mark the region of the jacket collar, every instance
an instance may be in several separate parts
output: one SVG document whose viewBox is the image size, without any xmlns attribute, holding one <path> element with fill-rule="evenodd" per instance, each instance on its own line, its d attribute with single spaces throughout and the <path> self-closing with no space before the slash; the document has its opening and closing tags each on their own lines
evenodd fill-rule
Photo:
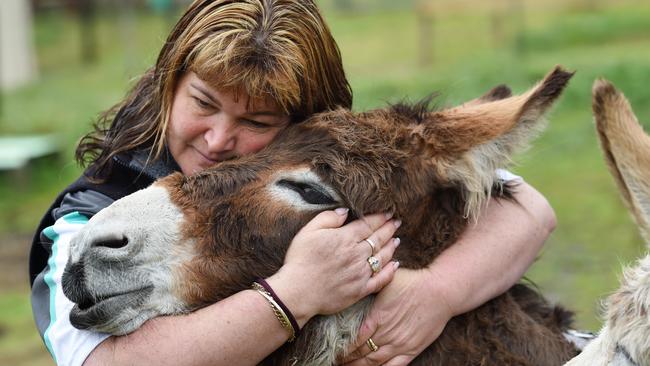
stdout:
<svg viewBox="0 0 650 366">
<path fill-rule="evenodd" d="M 150 149 L 140 149 L 120 154 L 114 157 L 114 161 L 120 165 L 128 168 L 136 172 L 146 175 L 155 180 L 181 170 L 167 149 L 164 150 L 160 157 L 156 159 L 152 159 L 150 155 L 151 151 Z"/>
</svg>

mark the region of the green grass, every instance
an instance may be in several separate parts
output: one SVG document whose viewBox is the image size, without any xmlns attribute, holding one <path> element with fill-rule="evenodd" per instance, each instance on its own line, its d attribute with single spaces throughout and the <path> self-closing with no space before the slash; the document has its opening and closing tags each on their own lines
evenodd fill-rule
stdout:
<svg viewBox="0 0 650 366">
<path fill-rule="evenodd" d="M 52 363 L 51 359 L 44 347 L 34 325 L 29 304 L 29 299 L 25 296 L 24 292 L 3 292 L 0 301 L 0 314 L 3 314 L 1 319 L 0 328 L 0 359 L 3 365 L 43 365 Z"/>
<path fill-rule="evenodd" d="M 353 13 L 345 14 L 335 11 L 330 2 L 325 3 L 326 16 L 343 54 L 346 69 L 355 93 L 355 109 L 364 110 L 406 98 L 416 100 L 436 91 L 440 92 L 439 105 L 452 105 L 477 96 L 497 84 L 506 83 L 516 92 L 524 91 L 555 65 L 561 64 L 577 72 L 569 87 L 551 115 L 549 127 L 528 152 L 517 157 L 514 170 L 544 194 L 556 210 L 559 224 L 538 260 L 527 274 L 550 297 L 577 311 L 578 326 L 593 330 L 599 329 L 599 300 L 616 288 L 622 265 L 630 263 L 644 252 L 644 247 L 605 167 L 597 143 L 591 115 L 590 92 L 593 80 L 604 75 L 626 93 L 641 120 L 650 120 L 650 5 L 640 1 L 599 1 L 596 10 L 586 6 L 584 0 L 571 2 L 549 2 L 527 11 L 524 35 L 515 32 L 519 27 L 516 19 L 505 16 L 499 36 L 493 34 L 489 7 L 484 5 L 473 11 L 472 3 L 463 8 L 436 13 L 434 33 L 427 40 L 432 46 L 433 64 L 426 66 L 419 65 L 418 27 L 410 4 L 387 12 L 388 4 L 375 10 L 365 2 Z M 153 62 L 168 25 L 163 19 L 139 13 L 132 55 L 127 57 L 126 48 L 120 44 L 119 16 L 110 14 L 101 20 L 98 29 L 100 59 L 95 65 L 82 65 L 79 60 L 75 22 L 68 18 L 51 15 L 37 19 L 36 37 L 41 77 L 38 83 L 3 95 L 3 113 L 0 117 L 0 133 L 60 132 L 67 144 L 64 156 L 58 162 L 40 161 L 24 175 L 0 175 L 0 233 L 30 232 L 56 193 L 76 176 L 80 170 L 71 162 L 74 143 L 86 131 L 97 114 L 119 100 L 137 75 Z M 24 355 L 17 345 L 25 341 L 23 349 L 44 351 L 33 327 L 24 289 L 0 291 L 0 348 L 0 364 L 13 364 Z M 523 48 L 516 48 L 517 42 L 523 42 Z"/>
</svg>

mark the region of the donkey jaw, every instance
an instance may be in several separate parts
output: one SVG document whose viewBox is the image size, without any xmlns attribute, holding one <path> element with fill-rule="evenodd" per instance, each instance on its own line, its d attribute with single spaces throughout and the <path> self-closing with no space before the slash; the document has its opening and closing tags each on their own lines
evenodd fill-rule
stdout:
<svg viewBox="0 0 650 366">
<path fill-rule="evenodd" d="M 148 319 L 161 315 L 188 312 L 188 306 L 174 293 L 177 286 L 177 271 L 192 258 L 193 242 L 181 243 L 181 230 L 184 220 L 182 213 L 170 200 L 166 189 L 155 185 L 117 201 L 93 217 L 88 223 L 71 241 L 70 258 L 63 275 L 63 292 L 75 304 L 70 315 L 71 324 L 80 329 L 87 329 L 114 334 L 126 334 L 136 329 Z M 151 225 L 142 225 L 143 219 Z"/>
<path fill-rule="evenodd" d="M 153 287 L 150 286 L 120 294 L 111 295 L 105 297 L 101 296 L 96 298 L 95 302 L 83 304 L 75 304 L 70 313 L 70 321 L 73 326 L 79 329 L 87 329 L 114 334 L 126 334 L 138 328 L 147 319 L 144 313 L 140 313 L 138 309 L 144 303 L 145 303 L 151 294 Z M 115 309 L 121 309 L 118 313 Z"/>
</svg>

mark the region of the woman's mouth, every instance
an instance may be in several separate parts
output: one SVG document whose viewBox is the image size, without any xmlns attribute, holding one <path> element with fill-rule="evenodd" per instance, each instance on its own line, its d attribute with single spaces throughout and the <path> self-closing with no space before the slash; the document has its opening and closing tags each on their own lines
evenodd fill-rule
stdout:
<svg viewBox="0 0 650 366">
<path fill-rule="evenodd" d="M 213 165 L 219 162 L 221 160 L 212 159 L 205 154 L 201 152 L 198 148 L 192 147 L 195 150 L 201 161 L 200 165 L 204 165 L 209 166 Z"/>
</svg>

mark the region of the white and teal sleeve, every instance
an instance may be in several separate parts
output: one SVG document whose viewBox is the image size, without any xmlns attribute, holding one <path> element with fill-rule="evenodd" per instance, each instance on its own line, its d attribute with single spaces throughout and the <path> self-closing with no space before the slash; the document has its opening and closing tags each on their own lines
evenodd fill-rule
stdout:
<svg viewBox="0 0 650 366">
<path fill-rule="evenodd" d="M 45 229 L 41 234 L 42 243 L 47 248 L 51 245 L 50 256 L 45 269 L 37 276 L 32 289 L 32 305 L 37 326 L 47 348 L 58 366 L 80 366 L 95 347 L 96 347 L 110 335 L 75 328 L 70 324 L 69 315 L 74 304 L 63 294 L 61 283 L 63 272 L 68 260 L 70 239 L 88 222 L 88 218 L 78 212 L 71 212 L 61 217 L 51 226 Z"/>
</svg>

